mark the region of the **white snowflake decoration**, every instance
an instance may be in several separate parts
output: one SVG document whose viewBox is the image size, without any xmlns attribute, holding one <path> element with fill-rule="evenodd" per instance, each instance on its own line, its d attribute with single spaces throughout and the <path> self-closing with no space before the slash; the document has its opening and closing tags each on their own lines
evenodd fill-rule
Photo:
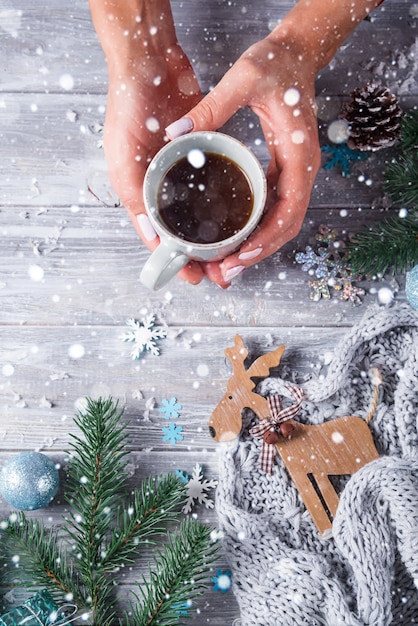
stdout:
<svg viewBox="0 0 418 626">
<path fill-rule="evenodd" d="M 187 495 L 186 503 L 182 509 L 185 514 L 190 513 L 196 501 L 200 504 L 204 504 L 209 509 L 214 508 L 214 501 L 208 497 L 207 492 L 210 489 L 214 489 L 217 485 L 217 481 L 213 480 L 204 480 L 202 468 L 198 463 L 194 467 L 192 476 L 187 483 L 186 487 Z"/>
<path fill-rule="evenodd" d="M 145 351 L 150 351 L 154 356 L 158 356 L 160 352 L 158 347 L 156 344 L 156 340 L 165 338 L 167 334 L 166 330 L 161 328 L 154 328 L 155 315 L 148 315 L 141 322 L 133 318 L 129 318 L 126 323 L 130 330 L 120 336 L 121 340 L 126 342 L 130 342 L 134 344 L 131 354 L 132 359 L 139 359 Z"/>
</svg>

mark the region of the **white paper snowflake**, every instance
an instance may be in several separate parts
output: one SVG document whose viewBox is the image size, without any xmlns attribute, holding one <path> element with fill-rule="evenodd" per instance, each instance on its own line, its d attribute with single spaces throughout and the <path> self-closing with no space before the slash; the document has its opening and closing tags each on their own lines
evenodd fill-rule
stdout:
<svg viewBox="0 0 418 626">
<path fill-rule="evenodd" d="M 199 464 L 196 464 L 193 470 L 192 476 L 187 483 L 186 487 L 187 497 L 186 503 L 182 509 L 185 514 L 190 513 L 195 503 L 204 504 L 209 509 L 214 508 L 214 501 L 208 497 L 207 492 L 210 489 L 214 489 L 217 485 L 217 481 L 213 480 L 204 480 L 202 468 Z"/>
<path fill-rule="evenodd" d="M 161 328 L 154 328 L 155 315 L 148 315 L 141 322 L 133 318 L 129 318 L 126 323 L 130 330 L 120 336 L 121 340 L 126 342 L 130 342 L 134 344 L 131 354 L 132 359 L 139 359 L 145 351 L 150 351 L 154 356 L 158 356 L 160 352 L 156 344 L 156 340 L 165 338 L 167 334 L 166 330 Z"/>
</svg>

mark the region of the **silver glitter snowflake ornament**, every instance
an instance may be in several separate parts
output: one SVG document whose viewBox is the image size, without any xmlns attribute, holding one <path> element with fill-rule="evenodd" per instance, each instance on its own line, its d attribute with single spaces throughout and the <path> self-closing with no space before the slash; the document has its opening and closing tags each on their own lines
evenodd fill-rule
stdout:
<svg viewBox="0 0 418 626">
<path fill-rule="evenodd" d="M 214 489 L 217 485 L 217 480 L 204 480 L 202 467 L 198 464 L 196 464 L 193 470 L 192 476 L 188 481 L 186 485 L 186 494 L 187 496 L 186 503 L 182 509 L 184 513 L 191 513 L 194 505 L 197 503 L 205 505 L 205 507 L 209 509 L 214 508 L 214 503 L 212 499 L 208 497 L 207 490 Z"/>
<path fill-rule="evenodd" d="M 302 265 L 302 270 L 314 278 L 308 282 L 311 289 L 310 299 L 316 302 L 331 298 L 331 289 L 339 293 L 339 298 L 344 301 L 349 301 L 354 305 L 361 305 L 361 296 L 365 296 L 365 291 L 354 284 L 364 278 L 356 273 L 352 272 L 345 261 L 345 249 L 344 242 L 338 240 L 338 232 L 322 224 L 315 238 L 322 246 L 315 250 L 310 246 L 306 246 L 305 251 L 295 253 L 295 261 Z"/>
<path fill-rule="evenodd" d="M 156 341 L 166 337 L 167 333 L 165 329 L 159 328 L 154 328 L 155 316 L 153 315 L 148 315 L 141 321 L 137 320 L 133 318 L 129 318 L 126 323 L 130 330 L 124 333 L 120 337 L 123 342 L 130 342 L 134 344 L 131 354 L 132 359 L 139 359 L 147 351 L 151 352 L 154 356 L 158 356 L 160 353 L 159 347 L 157 346 Z"/>
</svg>

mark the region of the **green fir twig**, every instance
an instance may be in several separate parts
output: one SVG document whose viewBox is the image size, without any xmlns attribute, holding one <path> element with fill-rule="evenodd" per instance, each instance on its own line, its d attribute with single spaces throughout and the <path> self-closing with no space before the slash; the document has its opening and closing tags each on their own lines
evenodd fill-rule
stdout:
<svg viewBox="0 0 418 626">
<path fill-rule="evenodd" d="M 418 112 L 412 111 L 404 114 L 402 119 L 401 130 L 399 145 L 399 155 L 394 158 L 387 167 L 384 174 L 384 183 L 385 189 L 392 199 L 395 204 L 400 207 L 405 207 L 413 211 L 417 211 L 418 199 Z"/>
<path fill-rule="evenodd" d="M 401 153 L 394 157 L 386 169 L 384 175 L 384 181 L 385 189 L 392 199 L 394 206 L 399 212 L 399 216 L 386 219 L 376 226 L 357 233 L 348 244 L 346 259 L 353 271 L 368 275 L 382 275 L 389 271 L 393 273 L 404 273 L 418 263 L 418 111 L 412 111 L 403 115 L 399 145 Z M 401 216 L 399 209 L 404 209 L 405 216 Z"/>
<path fill-rule="evenodd" d="M 365 275 L 383 275 L 390 270 L 394 273 L 404 273 L 418 263 L 418 215 L 404 218 L 388 218 L 376 227 L 356 234 L 347 245 L 346 260 L 351 270 Z"/>
<path fill-rule="evenodd" d="M 26 518 L 24 512 L 18 512 L 12 514 L 3 525 L 2 549 L 3 553 L 6 547 L 15 554 L 19 555 L 18 570 L 12 569 L 13 579 L 18 572 L 21 583 L 30 588 L 45 587 L 54 595 L 58 594 L 72 597 L 77 604 L 85 605 L 85 598 L 80 591 L 80 583 L 72 562 L 68 559 L 67 555 L 60 542 L 57 529 L 47 529 L 41 521 Z"/>
<path fill-rule="evenodd" d="M 133 502 L 127 506 L 120 506 L 115 515 L 118 523 L 112 533 L 101 562 L 101 566 L 107 571 L 111 571 L 122 565 L 132 563 L 140 546 L 146 544 L 148 547 L 156 543 L 155 536 L 163 533 L 168 523 L 176 521 L 178 514 L 178 510 L 185 497 L 185 486 L 173 474 L 166 476 L 152 477 L 143 481 L 141 487 L 135 490 Z"/>
<path fill-rule="evenodd" d="M 117 499 L 126 489 L 126 464 L 123 459 L 126 455 L 126 431 L 120 428 L 122 413 L 110 399 L 104 400 L 100 399 L 95 402 L 88 400 L 86 410 L 75 418 L 75 423 L 83 434 L 83 438 L 71 434 L 73 450 L 69 470 L 69 485 L 70 489 L 67 499 L 74 510 L 66 526 L 67 531 L 73 542 L 78 558 L 78 569 L 91 604 L 90 609 L 97 623 L 104 626 L 110 622 L 109 599 L 112 589 L 112 581 L 105 574 L 102 564 L 102 551 L 113 521 L 112 511 L 117 505 Z"/>
<path fill-rule="evenodd" d="M 131 491 L 127 486 L 126 434 L 119 405 L 110 399 L 87 400 L 87 407 L 74 418 L 82 436 L 71 435 L 72 449 L 70 453 L 68 501 L 72 508 L 68 517 L 64 519 L 61 530 L 47 529 L 41 522 L 26 518 L 23 513 L 14 513 L 0 525 L 1 557 L 12 550 L 22 556 L 25 566 L 17 571 L 24 573 L 19 582 L 28 586 L 47 587 L 56 597 L 67 601 L 70 594 L 81 610 L 88 609 L 90 626 L 110 626 L 121 621 L 116 619 L 117 606 L 114 594 L 120 571 L 124 565 L 131 564 L 141 555 L 141 547 L 154 548 L 156 553 L 149 568 L 149 577 L 138 584 L 137 602 L 132 608 L 136 626 L 147 626 L 151 624 L 178 624 L 179 611 L 177 605 L 193 599 L 202 593 L 210 566 L 214 559 L 217 547 L 210 538 L 211 530 L 193 519 L 181 523 L 179 530 L 173 534 L 166 526 L 177 521 L 185 498 L 185 487 L 175 475 L 152 477 L 142 482 L 141 487 Z M 157 540 L 166 547 L 157 550 L 155 544 Z M 17 570 L 13 568 L 14 580 Z"/>
<path fill-rule="evenodd" d="M 400 207 L 405 207 L 416 212 L 418 203 L 418 152 L 413 152 L 396 157 L 387 167 L 385 171 L 385 189 L 389 194 L 396 205 Z"/>
<path fill-rule="evenodd" d="M 132 606 L 132 612 L 126 622 L 127 626 L 171 626 L 178 625 L 180 613 L 183 617 L 189 617 L 188 607 L 192 600 L 199 596 L 205 584 L 216 550 L 210 539 L 210 529 L 203 525 L 192 520 L 187 520 L 181 523 L 178 533 L 170 537 L 169 541 L 163 549 L 159 551 L 152 568 L 150 567 L 148 580 L 143 576 L 142 583 L 138 585 L 137 606 Z"/>
</svg>

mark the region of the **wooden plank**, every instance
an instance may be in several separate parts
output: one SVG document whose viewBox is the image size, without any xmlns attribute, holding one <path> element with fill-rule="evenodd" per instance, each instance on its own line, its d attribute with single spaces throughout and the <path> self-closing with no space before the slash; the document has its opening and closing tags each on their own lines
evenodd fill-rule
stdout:
<svg viewBox="0 0 418 626">
<path fill-rule="evenodd" d="M 0 28 L 2 36 L 2 60 L 7 71 L 2 74 L 1 90 L 12 92 L 27 91 L 57 93 L 65 93 L 69 75 L 73 81 L 72 91 L 88 93 L 106 93 L 107 75 L 103 54 L 92 25 L 87 1 L 76 0 L 68 7 L 58 0 L 51 0 L 46 13 L 30 0 L 22 0 L 0 10 Z M 266 34 L 293 5 L 293 1 L 262 0 L 256 3 L 248 3 L 243 0 L 227 2 L 220 0 L 211 2 L 197 3 L 193 0 L 173 0 L 172 5 L 179 39 L 187 53 L 193 61 L 205 91 L 219 79 L 231 62 L 252 43 Z M 325 85 L 336 93 L 347 93 L 346 87 L 353 88 L 358 80 L 367 74 L 371 57 L 389 62 L 391 55 L 395 55 L 397 50 L 412 43 L 415 37 L 414 22 L 409 13 L 411 4 L 409 0 L 386 0 L 384 7 L 374 12 L 372 22 L 360 25 L 338 57 L 338 73 L 333 63 L 322 75 L 321 87 Z M 351 71 L 347 85 L 341 85 L 341 79 L 350 67 Z"/>
<path fill-rule="evenodd" d="M 129 449 L 146 453 L 150 450 L 167 454 L 173 451 L 199 452 L 210 458 L 217 446 L 210 437 L 207 428 L 210 415 L 224 393 L 230 373 L 230 364 L 225 360 L 224 349 L 232 344 L 235 333 L 242 335 L 252 359 L 284 342 L 286 349 L 279 371 L 296 370 L 301 378 L 324 372 L 330 356 L 347 329 L 342 327 L 321 327 L 277 326 L 266 329 L 245 327 L 230 329 L 226 328 L 190 327 L 181 332 L 171 327 L 172 337 L 160 341 L 161 355 L 156 357 L 147 352 L 139 361 L 130 359 L 130 345 L 120 341 L 121 327 L 89 326 L 71 326 L 60 328 L 23 326 L 0 328 L 1 359 L 0 364 L 0 451 L 42 449 L 50 452 L 66 449 L 68 434 L 72 427 L 72 418 L 83 397 L 111 396 L 125 407 L 125 416 L 129 424 Z M 182 426 L 184 439 L 174 446 L 162 441 L 165 421 L 160 409 L 163 399 L 173 397 L 183 406 L 177 423 Z"/>
<path fill-rule="evenodd" d="M 99 147 L 102 139 L 100 131 L 104 121 L 105 97 L 100 95 L 72 95 L 18 94 L 4 94 L 1 98 L 3 104 L 0 108 L 0 136 L 2 140 L 0 147 L 0 206 L 22 213 L 21 207 L 80 206 L 106 206 L 117 207 L 119 201 L 109 183 L 103 150 Z M 354 164 L 352 176 L 343 178 L 338 170 L 327 171 L 323 168 L 319 171 L 312 194 L 311 207 L 347 207 L 370 206 L 382 195 L 382 175 L 387 161 L 393 155 L 389 149 L 368 156 L 367 160 Z M 258 122 L 252 113 L 246 109 L 238 112 L 223 130 L 240 139 L 252 149 L 266 169 L 269 159 Z M 321 144 L 329 143 L 326 134 L 329 123 L 335 119 L 341 110 L 341 97 L 323 100 L 320 109 L 320 122 Z M 402 97 L 401 102 L 406 111 L 418 103 L 418 95 Z M 90 193 L 89 188 L 94 192 L 98 199 Z M 115 215 L 125 215 L 119 211 Z M 323 166 L 327 160 L 324 156 Z"/>
<path fill-rule="evenodd" d="M 0 249 L 0 293 L 2 297 L 0 324 L 16 325 L 124 324 L 128 317 L 141 317 L 143 309 L 155 313 L 170 326 L 200 326 L 202 321 L 209 326 L 236 326 L 245 325 L 262 327 L 287 326 L 290 318 L 295 325 L 313 326 L 352 322 L 363 315 L 364 306 L 355 308 L 350 302 L 342 302 L 334 290 L 331 302 L 310 302 L 310 278 L 295 261 L 295 252 L 304 250 L 308 244 L 317 249 L 316 234 L 321 223 L 337 229 L 343 239 L 393 213 L 393 209 L 310 209 L 300 235 L 276 254 L 243 274 L 225 292 L 207 281 L 193 288 L 176 278 L 161 292 L 150 292 L 139 283 L 139 272 L 149 253 L 138 237 L 122 208 L 86 207 L 54 207 L 40 212 L 35 208 L 18 207 L 0 210 L 0 231 L 3 243 Z M 365 305 L 376 300 L 376 294 L 369 291 L 377 288 L 373 282 L 359 283 L 368 293 L 364 299 Z M 392 280 L 394 291 L 402 287 L 402 276 L 399 286 Z"/>
</svg>

